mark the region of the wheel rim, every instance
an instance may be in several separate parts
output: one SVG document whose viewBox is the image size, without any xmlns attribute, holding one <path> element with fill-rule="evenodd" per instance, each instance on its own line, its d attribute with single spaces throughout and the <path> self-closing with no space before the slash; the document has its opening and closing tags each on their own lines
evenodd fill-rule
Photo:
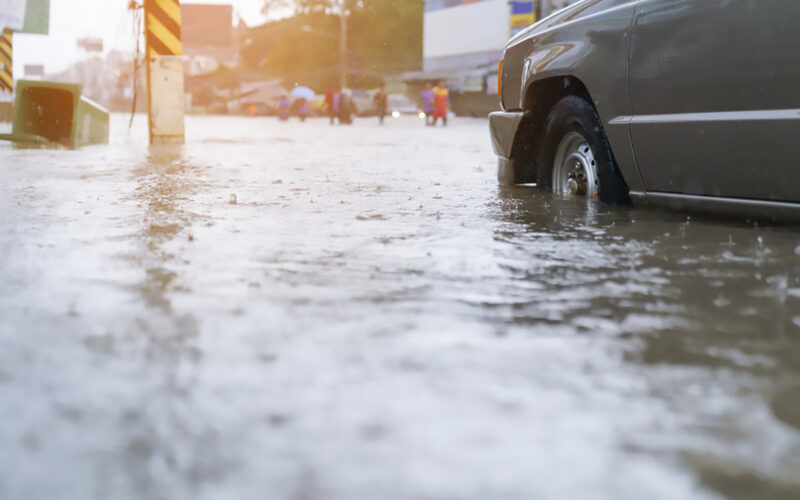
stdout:
<svg viewBox="0 0 800 500">
<path fill-rule="evenodd" d="M 556 155 L 554 160 L 552 186 L 554 194 L 581 197 L 596 197 L 598 189 L 597 170 L 596 163 L 593 152 L 586 139 L 580 134 L 576 132 L 570 132 L 562 138 L 556 151 Z"/>
</svg>

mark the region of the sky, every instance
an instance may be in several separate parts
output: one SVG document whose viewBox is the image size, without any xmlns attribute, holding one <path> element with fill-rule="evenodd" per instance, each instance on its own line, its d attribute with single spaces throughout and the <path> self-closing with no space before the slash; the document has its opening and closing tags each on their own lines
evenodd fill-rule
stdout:
<svg viewBox="0 0 800 500">
<path fill-rule="evenodd" d="M 110 50 L 133 50 L 135 37 L 133 32 L 132 13 L 127 10 L 128 0 L 51 0 L 50 35 L 14 34 L 14 72 L 16 78 L 22 78 L 24 64 L 44 64 L 46 74 L 59 72 L 78 60 L 86 58 L 86 53 L 75 45 L 78 39 L 89 36 L 103 38 L 106 53 Z M 225 4 L 234 5 L 234 20 L 238 12 L 248 25 L 260 24 L 265 18 L 259 13 L 264 0 L 192 0 L 187 3 Z"/>
</svg>

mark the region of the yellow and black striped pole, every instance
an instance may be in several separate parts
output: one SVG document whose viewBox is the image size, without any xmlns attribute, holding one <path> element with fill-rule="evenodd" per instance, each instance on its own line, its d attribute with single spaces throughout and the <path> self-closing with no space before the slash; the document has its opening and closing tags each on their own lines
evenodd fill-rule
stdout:
<svg viewBox="0 0 800 500">
<path fill-rule="evenodd" d="M 13 38 L 12 31 L 8 29 L 4 29 L 0 38 L 0 91 L 11 93 L 13 92 Z"/>
<path fill-rule="evenodd" d="M 151 144 L 184 142 L 184 87 L 183 82 L 180 4 L 179 0 L 144 0 L 147 71 L 149 136 Z"/>
<path fill-rule="evenodd" d="M 145 0 L 148 56 L 182 56 L 181 35 L 181 21 L 179 0 Z"/>
</svg>

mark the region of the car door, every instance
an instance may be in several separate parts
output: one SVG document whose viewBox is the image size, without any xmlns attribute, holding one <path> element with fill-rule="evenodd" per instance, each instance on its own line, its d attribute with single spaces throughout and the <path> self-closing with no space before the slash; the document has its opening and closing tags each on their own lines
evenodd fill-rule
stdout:
<svg viewBox="0 0 800 500">
<path fill-rule="evenodd" d="M 646 190 L 658 192 L 780 201 L 800 201 L 800 0 L 644 0 L 638 5 L 630 48 L 629 88 L 633 113 L 630 118 L 630 130 L 637 162 Z"/>
</svg>

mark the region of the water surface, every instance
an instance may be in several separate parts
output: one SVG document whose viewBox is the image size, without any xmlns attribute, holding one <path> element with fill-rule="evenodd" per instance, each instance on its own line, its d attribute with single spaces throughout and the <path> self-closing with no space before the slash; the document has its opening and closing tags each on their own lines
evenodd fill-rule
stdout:
<svg viewBox="0 0 800 500">
<path fill-rule="evenodd" d="M 384 128 L 363 119 L 351 127 L 330 127 L 325 120 L 284 124 L 267 118 L 188 117 L 185 147 L 147 149 L 140 119 L 128 133 L 124 116 L 114 116 L 112 144 L 76 150 L 19 150 L 0 143 L 0 466 L 0 498 L 154 498 L 441 499 L 798 498 L 800 494 L 800 233 L 794 229 L 642 209 L 613 209 L 556 198 L 530 187 L 499 189 L 485 120 L 456 120 L 448 129 L 429 129 L 416 119 L 393 120 Z"/>
</svg>

